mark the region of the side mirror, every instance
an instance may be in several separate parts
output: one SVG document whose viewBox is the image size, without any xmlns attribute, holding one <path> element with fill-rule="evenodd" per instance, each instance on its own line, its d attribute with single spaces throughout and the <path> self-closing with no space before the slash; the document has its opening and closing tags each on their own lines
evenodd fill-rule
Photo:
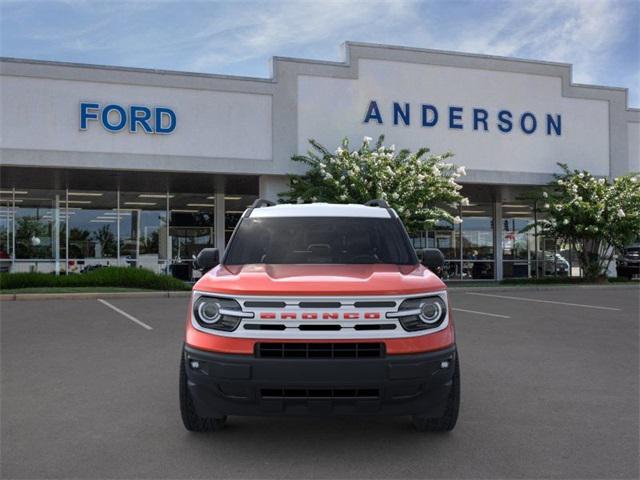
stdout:
<svg viewBox="0 0 640 480">
<path fill-rule="evenodd" d="M 199 252 L 196 258 L 195 263 L 195 267 L 205 273 L 210 270 L 216 266 L 220 263 L 219 254 L 219 250 L 216 248 L 205 248 Z"/>
<path fill-rule="evenodd" d="M 444 256 L 440 250 L 435 248 L 425 248 L 427 249 L 416 250 L 421 264 L 426 267 L 434 273 L 440 277 L 441 277 L 443 272 L 444 266 Z"/>
</svg>

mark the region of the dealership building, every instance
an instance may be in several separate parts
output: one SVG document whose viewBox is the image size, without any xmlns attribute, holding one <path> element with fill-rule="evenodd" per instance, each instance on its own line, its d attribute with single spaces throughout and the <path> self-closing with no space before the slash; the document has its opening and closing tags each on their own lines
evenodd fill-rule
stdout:
<svg viewBox="0 0 640 480">
<path fill-rule="evenodd" d="M 307 152 L 310 137 L 334 150 L 345 136 L 358 145 L 364 136 L 385 135 L 385 143 L 414 150 L 427 145 L 433 153 L 454 152 L 454 163 L 466 166 L 467 175 L 460 180 L 471 205 L 457 208 L 462 224 L 440 224 L 430 231 L 413 233 L 415 246 L 436 246 L 446 254 L 448 279 L 496 279 L 568 273 L 558 265 L 575 264 L 570 250 L 525 228 L 536 219 L 532 191 L 551 180 L 559 162 L 609 178 L 640 170 L 640 110 L 628 107 L 625 88 L 574 84 L 570 64 L 358 43 L 345 43 L 343 62 L 273 57 L 271 78 L 254 78 L 3 58 L 0 62 L 1 117 L 0 186 L 0 262 L 4 271 L 79 272 L 101 265 L 129 265 L 191 278 L 190 257 L 206 246 L 224 247 L 243 210 L 258 197 L 276 200 L 287 185 L 287 174 L 304 172 L 303 165 L 291 161 L 292 155 Z"/>
</svg>

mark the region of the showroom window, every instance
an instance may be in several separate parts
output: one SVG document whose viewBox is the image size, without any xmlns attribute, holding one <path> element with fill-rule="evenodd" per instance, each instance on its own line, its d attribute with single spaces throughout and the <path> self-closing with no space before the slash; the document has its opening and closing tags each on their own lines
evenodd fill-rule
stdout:
<svg viewBox="0 0 640 480">
<path fill-rule="evenodd" d="M 14 203 L 13 226 L 15 238 L 13 255 L 17 264 L 11 271 L 26 271 L 53 272 L 60 268 L 61 254 L 60 241 L 65 242 L 66 208 L 66 192 L 54 190 L 20 190 L 23 194 L 15 194 Z"/>
<path fill-rule="evenodd" d="M 64 234 L 68 240 L 61 238 L 61 257 L 64 258 L 69 272 L 86 271 L 103 266 L 112 266 L 118 264 L 117 249 L 117 192 L 108 192 L 69 190 L 66 198 L 65 207 L 61 211 L 62 216 L 66 218 Z"/>
<path fill-rule="evenodd" d="M 462 241 L 462 279 L 495 279 L 494 264 L 494 204 L 471 204 L 461 209 L 461 217 L 463 221 L 461 225 Z"/>
<path fill-rule="evenodd" d="M 119 196 L 119 222 L 120 254 L 126 263 L 130 265 L 149 269 L 156 272 L 166 272 L 167 268 L 168 248 L 168 203 L 170 194 L 163 192 L 123 192 Z"/>
<path fill-rule="evenodd" d="M 502 206 L 502 240 L 503 278 L 525 278 L 549 276 L 563 276 L 580 275 L 576 254 L 568 247 L 564 248 L 562 244 L 555 239 L 542 237 L 533 226 L 536 220 L 540 218 L 541 213 L 535 211 L 535 203 L 525 202 L 504 202 Z"/>
<path fill-rule="evenodd" d="M 439 248 L 443 254 L 445 259 L 443 275 L 444 280 L 466 280 L 477 279 L 484 280 L 495 279 L 494 226 L 494 205 L 489 203 L 483 204 L 478 203 L 459 208 L 446 208 L 452 216 L 459 216 L 464 221 L 460 224 L 456 224 L 446 221 L 438 221 L 434 227 L 422 235 L 413 235 L 412 240 L 416 248 Z"/>
<path fill-rule="evenodd" d="M 85 272 L 97 268 L 116 265 L 147 268 L 156 272 L 169 273 L 186 280 L 192 280 L 192 257 L 203 248 L 215 246 L 215 204 L 214 193 L 191 194 L 158 192 L 100 191 L 74 189 L 64 190 L 16 189 L 4 189 L 0 195 L 0 271 L 29 271 L 71 273 Z"/>
<path fill-rule="evenodd" d="M 239 221 L 243 212 L 252 205 L 251 204 L 259 197 L 256 195 L 241 195 L 225 194 L 225 243 L 228 243 L 235 227 Z"/>
<path fill-rule="evenodd" d="M 186 280 L 191 279 L 194 273 L 192 258 L 198 254 L 203 248 L 215 247 L 215 194 L 207 194 L 175 193 L 170 195 L 169 201 L 170 209 L 169 235 L 171 246 L 171 256 L 170 273 L 175 277 Z"/>
</svg>

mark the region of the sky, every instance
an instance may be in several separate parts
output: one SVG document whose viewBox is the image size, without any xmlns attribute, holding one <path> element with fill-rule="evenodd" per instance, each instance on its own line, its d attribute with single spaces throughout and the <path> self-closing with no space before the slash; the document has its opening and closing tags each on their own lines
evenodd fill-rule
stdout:
<svg viewBox="0 0 640 480">
<path fill-rule="evenodd" d="M 376 0 L 254 1 L 184 1 L 0 0 L 0 56 L 259 77 L 270 77 L 269 61 L 273 55 L 336 61 L 342 60 L 342 43 L 348 40 L 572 63 L 574 83 L 629 87 L 629 106 L 640 107 L 640 0 L 564 0 L 380 1 Z"/>
</svg>

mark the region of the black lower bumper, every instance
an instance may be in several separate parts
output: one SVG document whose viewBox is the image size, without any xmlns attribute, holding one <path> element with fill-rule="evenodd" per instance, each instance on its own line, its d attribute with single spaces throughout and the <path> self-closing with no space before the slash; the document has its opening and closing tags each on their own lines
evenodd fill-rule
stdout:
<svg viewBox="0 0 640 480">
<path fill-rule="evenodd" d="M 188 388 L 196 409 L 201 416 L 210 417 L 229 415 L 408 415 L 418 414 L 436 418 L 443 414 L 451 388 L 455 365 L 456 347 L 452 347 L 443 350 L 413 355 L 388 356 L 381 358 L 341 359 L 285 359 L 211 353 L 185 347 L 184 354 Z"/>
</svg>

